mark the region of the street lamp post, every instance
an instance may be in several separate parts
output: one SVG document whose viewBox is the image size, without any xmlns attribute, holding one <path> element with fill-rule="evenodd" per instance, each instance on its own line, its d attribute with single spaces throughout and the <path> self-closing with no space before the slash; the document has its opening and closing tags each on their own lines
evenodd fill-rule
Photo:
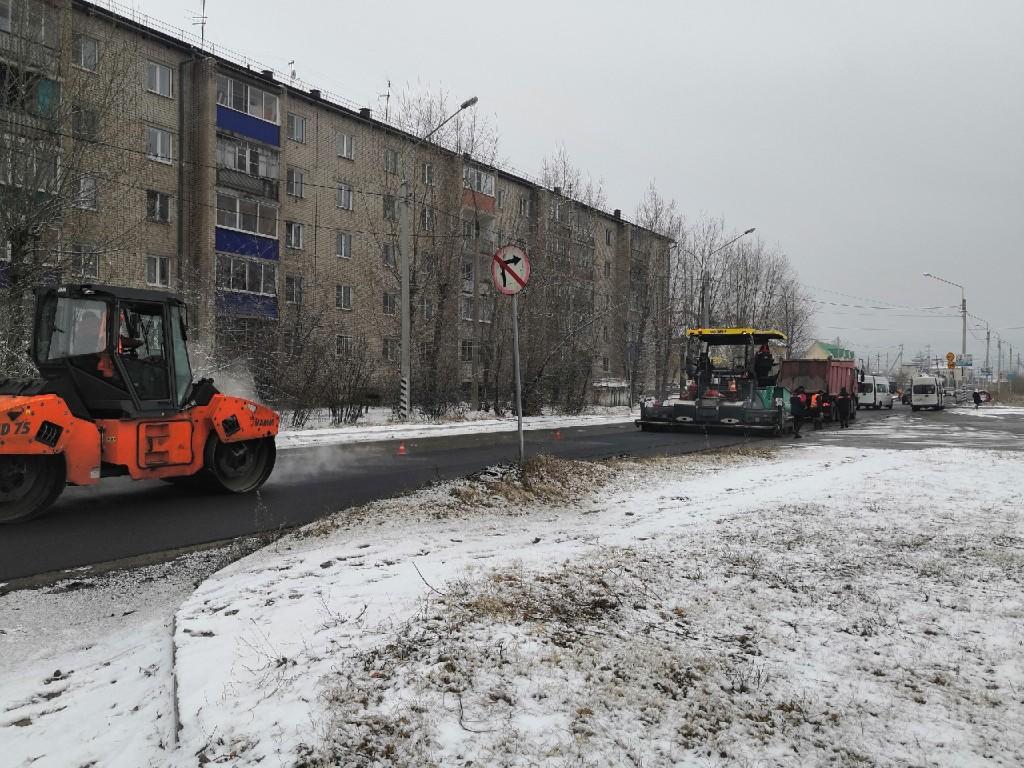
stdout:
<svg viewBox="0 0 1024 768">
<path fill-rule="evenodd" d="M 401 296 L 401 337 L 400 341 L 401 371 L 399 417 L 404 420 L 408 418 L 411 408 L 411 309 L 410 260 L 412 248 L 410 205 L 410 186 L 404 160 L 405 155 L 427 140 L 457 115 L 477 103 L 479 98 L 474 96 L 461 103 L 460 107 L 424 136 L 401 152 L 399 160 L 402 175 L 399 190 L 398 217 Z"/>
<path fill-rule="evenodd" d="M 707 327 L 710 323 L 710 312 L 707 300 L 707 260 L 745 236 L 753 233 L 757 228 L 751 227 L 731 239 L 719 247 L 701 257 L 681 244 L 677 246 L 694 258 L 700 260 L 701 266 L 701 288 L 698 312 L 699 316 L 698 321 L 701 327 Z M 685 385 L 685 368 L 689 358 L 689 341 L 685 336 L 681 344 L 681 353 L 680 390 L 682 391 Z"/>
<path fill-rule="evenodd" d="M 962 337 L 962 347 L 961 352 L 962 360 L 966 362 L 967 314 L 967 308 L 965 296 L 965 289 L 963 285 L 948 280 L 930 273 L 925 272 L 923 276 L 960 288 L 961 292 Z"/>
<path fill-rule="evenodd" d="M 706 263 L 708 259 L 720 252 L 740 239 L 754 232 L 757 228 L 751 227 L 714 250 L 709 253 L 701 259 L 701 316 L 700 320 L 702 327 L 707 327 L 710 323 L 710 310 L 706 295 L 707 291 L 707 274 Z M 689 250 L 684 247 L 682 248 L 696 258 L 701 258 Z"/>
</svg>

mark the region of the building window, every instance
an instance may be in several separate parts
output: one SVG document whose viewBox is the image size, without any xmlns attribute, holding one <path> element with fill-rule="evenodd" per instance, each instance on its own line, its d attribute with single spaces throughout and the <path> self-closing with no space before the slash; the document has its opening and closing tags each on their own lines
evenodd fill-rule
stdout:
<svg viewBox="0 0 1024 768">
<path fill-rule="evenodd" d="M 279 123 L 278 108 L 278 96 L 233 78 L 218 74 L 216 78 L 217 90 L 217 104 L 229 108 L 275 124 Z"/>
<path fill-rule="evenodd" d="M 473 261 L 467 257 L 462 260 L 462 278 L 464 281 L 471 282 L 473 281 L 474 268 Z"/>
<path fill-rule="evenodd" d="M 287 127 L 286 129 L 288 138 L 299 143 L 305 143 L 306 129 L 306 117 L 288 112 L 287 119 Z"/>
<path fill-rule="evenodd" d="M 165 65 L 154 62 L 147 62 L 146 81 L 146 89 L 150 92 L 169 98 L 173 97 L 172 82 L 172 72 L 171 68 Z"/>
<path fill-rule="evenodd" d="M 506 195 L 506 191 L 504 189 L 500 189 L 497 191 L 496 202 L 496 207 L 500 209 L 504 207 Z"/>
<path fill-rule="evenodd" d="M 352 310 L 352 287 L 349 285 L 336 285 L 336 308 L 344 310 Z"/>
<path fill-rule="evenodd" d="M 336 355 L 340 357 L 347 358 L 352 355 L 353 343 L 353 339 L 351 336 L 341 335 L 336 335 Z"/>
<path fill-rule="evenodd" d="M 78 179 L 77 189 L 73 205 L 79 209 L 92 210 L 96 210 L 98 206 L 98 183 L 96 177 L 86 174 L 82 174 Z"/>
<path fill-rule="evenodd" d="M 170 261 L 169 257 L 163 256 L 146 255 L 146 285 L 167 288 L 170 284 Z"/>
<path fill-rule="evenodd" d="M 605 355 L 602 359 L 602 371 L 606 373 L 610 371 L 610 367 L 609 358 Z"/>
<path fill-rule="evenodd" d="M 610 262 L 605 261 L 603 268 L 605 278 L 606 277 L 610 277 L 611 271 L 611 266 Z"/>
<path fill-rule="evenodd" d="M 472 340 L 466 339 L 462 339 L 460 342 L 460 361 L 466 363 L 471 363 L 473 359 L 474 344 Z"/>
<path fill-rule="evenodd" d="M 384 156 L 384 168 L 386 173 L 391 174 L 398 174 L 398 154 L 396 150 L 392 149 L 385 149 Z"/>
<path fill-rule="evenodd" d="M 386 220 L 394 220 L 397 218 L 396 213 L 396 203 L 394 195 L 382 195 L 383 207 L 383 218 Z"/>
<path fill-rule="evenodd" d="M 286 246 L 295 249 L 302 249 L 303 245 L 303 224 L 291 221 L 286 221 Z"/>
<path fill-rule="evenodd" d="M 473 320 L 473 297 L 469 296 L 462 296 L 460 302 L 460 317 L 464 320 Z"/>
<path fill-rule="evenodd" d="M 395 362 L 398 360 L 399 352 L 399 339 L 392 337 L 386 337 L 383 339 L 382 350 L 383 359 L 390 362 Z"/>
<path fill-rule="evenodd" d="M 562 220 L 562 208 L 561 201 L 552 198 L 549 205 L 549 215 L 552 220 L 557 222 Z"/>
<path fill-rule="evenodd" d="M 421 209 L 421 229 L 424 231 L 433 231 L 435 227 L 435 213 L 433 209 L 425 207 Z"/>
<path fill-rule="evenodd" d="M 288 168 L 286 172 L 286 190 L 289 195 L 300 198 L 304 197 L 304 172 L 298 169 L 292 168 Z"/>
<path fill-rule="evenodd" d="M 97 246 L 77 243 L 72 245 L 69 252 L 71 272 L 77 277 L 89 279 L 99 279 L 99 250 Z"/>
<path fill-rule="evenodd" d="M 76 139 L 88 141 L 95 140 L 98 132 L 98 113 L 94 110 L 88 109 L 78 105 L 72 105 L 71 110 L 71 116 L 72 134 Z"/>
<path fill-rule="evenodd" d="M 218 288 L 232 291 L 272 296 L 276 296 L 276 263 L 266 260 L 240 257 L 218 253 L 216 267 L 216 284 Z"/>
<path fill-rule="evenodd" d="M 12 4 L 11 0 L 0 0 L 0 31 L 10 33 L 12 29 Z"/>
<path fill-rule="evenodd" d="M 173 163 L 173 136 L 170 131 L 164 129 L 153 127 L 146 127 L 146 145 L 147 157 L 151 160 L 168 164 Z"/>
<path fill-rule="evenodd" d="M 219 166 L 224 167 L 253 176 L 277 180 L 279 168 L 278 154 L 264 147 L 225 136 L 218 135 L 217 140 L 216 159 Z"/>
<path fill-rule="evenodd" d="M 432 163 L 428 162 L 424 162 L 422 165 L 422 181 L 424 185 L 432 186 L 434 182 L 434 168 Z"/>
<path fill-rule="evenodd" d="M 149 221 L 161 223 L 168 223 L 170 218 L 170 195 L 153 190 L 146 190 L 146 217 Z"/>
<path fill-rule="evenodd" d="M 277 238 L 277 206 L 262 203 L 256 200 L 245 199 L 222 193 L 217 193 L 217 226 L 225 227 L 273 238 Z"/>
<path fill-rule="evenodd" d="M 385 292 L 383 295 L 383 313 L 387 315 L 397 315 L 397 307 L 398 303 L 396 294 Z"/>
<path fill-rule="evenodd" d="M 73 39 L 73 64 L 83 69 L 90 71 L 96 71 L 98 64 L 98 58 L 99 44 L 97 40 L 88 36 L 80 34 L 76 34 Z M 0 0 L 0 7 L 4 6 L 4 0 Z M 0 17 L 4 13 L 0 9 Z"/>
<path fill-rule="evenodd" d="M 337 200 L 336 204 L 338 208 L 348 210 L 353 210 L 353 191 L 351 185 L 340 181 L 337 188 Z"/>
<path fill-rule="evenodd" d="M 285 275 L 285 302 L 291 304 L 301 305 L 303 301 L 303 277 L 298 275 Z"/>
<path fill-rule="evenodd" d="M 487 173 L 479 169 L 471 167 L 464 167 L 464 185 L 468 188 L 485 195 L 494 197 L 495 179 L 493 174 Z"/>
<path fill-rule="evenodd" d="M 608 343 L 609 339 L 609 336 L 607 327 L 605 326 L 602 330 L 603 341 Z"/>
<path fill-rule="evenodd" d="M 348 133 L 339 132 L 336 136 L 336 152 L 337 156 L 349 159 L 354 159 L 354 137 Z"/>
<path fill-rule="evenodd" d="M 352 254 L 352 234 L 348 232 L 338 232 L 336 235 L 336 255 L 341 258 L 351 258 Z"/>
<path fill-rule="evenodd" d="M 395 242 L 384 242 L 382 248 L 383 262 L 386 267 L 393 268 L 397 267 L 396 248 Z"/>
<path fill-rule="evenodd" d="M 612 230 L 609 228 L 605 228 L 605 235 L 606 245 L 612 245 Z"/>
<path fill-rule="evenodd" d="M 528 197 L 524 196 L 519 196 L 519 216 L 530 216 L 530 201 Z"/>
<path fill-rule="evenodd" d="M 483 297 L 480 301 L 479 305 L 480 311 L 480 322 L 485 323 L 490 323 L 493 321 L 494 309 L 494 300 L 488 297 Z"/>
</svg>

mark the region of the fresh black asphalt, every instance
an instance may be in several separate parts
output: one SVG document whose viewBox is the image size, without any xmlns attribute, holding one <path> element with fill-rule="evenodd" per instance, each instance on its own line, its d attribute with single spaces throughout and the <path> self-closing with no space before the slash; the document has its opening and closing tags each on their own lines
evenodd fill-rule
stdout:
<svg viewBox="0 0 1024 768">
<path fill-rule="evenodd" d="M 399 457 L 397 441 L 280 450 L 275 472 L 258 496 L 205 495 L 160 482 L 135 482 L 125 479 L 110 479 L 90 488 L 69 488 L 46 517 L 26 523 L 0 527 L 0 581 L 194 547 L 307 523 L 329 513 L 419 488 L 432 482 L 466 476 L 489 466 L 515 460 L 516 433 L 506 432 L 443 437 L 406 441 L 407 454 Z M 558 440 L 553 430 L 527 431 L 525 438 L 527 455 L 547 454 L 576 459 L 595 459 L 620 455 L 645 456 L 681 454 L 748 443 L 772 444 L 771 438 L 730 433 L 644 432 L 627 423 L 562 429 Z M 879 414 L 863 414 L 860 422 L 875 418 Z"/>
</svg>

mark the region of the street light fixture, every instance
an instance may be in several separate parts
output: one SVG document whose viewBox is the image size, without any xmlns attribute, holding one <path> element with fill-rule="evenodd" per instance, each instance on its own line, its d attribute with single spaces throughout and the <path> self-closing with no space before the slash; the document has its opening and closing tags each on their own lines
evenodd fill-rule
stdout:
<svg viewBox="0 0 1024 768">
<path fill-rule="evenodd" d="M 756 227 L 752 227 L 737 235 L 702 258 L 689 249 L 682 246 L 682 249 L 694 257 L 701 260 L 701 295 L 700 299 L 701 311 L 701 317 L 700 321 L 703 327 L 707 327 L 710 322 L 709 313 L 709 307 L 706 300 L 707 282 L 707 276 L 706 263 L 708 259 L 720 252 L 742 238 L 756 231 Z"/>
<path fill-rule="evenodd" d="M 410 187 L 404 161 L 405 156 L 436 133 L 446 124 L 463 111 L 477 104 L 479 97 L 473 96 L 460 104 L 459 108 L 416 142 L 403 150 L 398 159 L 401 170 L 401 177 L 398 208 L 401 299 L 401 326 L 400 353 L 401 361 L 400 406 L 399 413 L 400 419 L 407 419 L 411 409 L 411 309 L 410 258 L 411 252 Z"/>
<path fill-rule="evenodd" d="M 958 288 L 961 290 L 962 337 L 962 342 L 961 359 L 966 363 L 967 309 L 964 286 L 928 272 L 922 275 Z"/>
</svg>

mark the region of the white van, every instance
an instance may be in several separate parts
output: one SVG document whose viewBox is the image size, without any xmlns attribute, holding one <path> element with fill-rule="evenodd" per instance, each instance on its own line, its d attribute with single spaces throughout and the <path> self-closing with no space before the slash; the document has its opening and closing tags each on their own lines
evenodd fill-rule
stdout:
<svg viewBox="0 0 1024 768">
<path fill-rule="evenodd" d="M 858 384 L 858 393 L 857 408 L 867 407 L 877 409 L 883 408 L 893 409 L 893 399 L 891 383 L 885 376 L 865 375 Z"/>
<path fill-rule="evenodd" d="M 943 383 L 935 376 L 914 376 L 912 380 L 911 401 L 912 410 L 917 411 L 924 407 L 941 411 L 944 407 L 944 390 Z"/>
</svg>

